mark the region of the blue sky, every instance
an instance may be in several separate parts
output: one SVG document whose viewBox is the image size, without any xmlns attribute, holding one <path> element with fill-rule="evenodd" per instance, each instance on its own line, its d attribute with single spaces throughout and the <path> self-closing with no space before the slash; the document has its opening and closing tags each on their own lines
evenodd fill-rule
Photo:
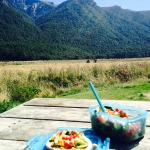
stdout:
<svg viewBox="0 0 150 150">
<path fill-rule="evenodd" d="M 137 11 L 146 10 L 150 10 L 150 0 L 94 0 L 97 4 L 98 6 L 103 7 L 113 6 L 116 5 L 120 6 L 124 9 L 128 9 Z M 59 4 L 65 1 L 66 0 L 48 0 L 55 3 L 53 4 Z"/>
</svg>

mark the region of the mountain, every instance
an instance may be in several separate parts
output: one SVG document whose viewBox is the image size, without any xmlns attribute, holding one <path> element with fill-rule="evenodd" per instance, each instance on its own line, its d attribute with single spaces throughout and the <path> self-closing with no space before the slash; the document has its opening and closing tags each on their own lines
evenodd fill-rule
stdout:
<svg viewBox="0 0 150 150">
<path fill-rule="evenodd" d="M 90 53 L 89 58 L 91 55 L 98 58 L 108 57 L 106 58 L 117 57 L 141 57 L 145 51 L 143 52 L 144 47 L 147 46 L 150 48 L 149 42 L 150 40 L 150 30 L 145 26 L 131 19 L 126 18 L 121 15 L 99 8 L 93 0 L 68 0 L 60 5 L 44 19 L 39 23 L 37 24 L 41 30 L 49 35 L 50 42 L 54 42 L 70 46 L 70 49 L 74 49 L 72 48 L 75 47 L 81 50 L 80 57 L 84 57 L 85 52 Z"/>
<path fill-rule="evenodd" d="M 35 33 L 38 34 L 42 31 L 33 23 L 31 21 L 29 18 L 27 18 L 19 13 L 15 10 L 8 6 L 2 3 L 0 3 L 0 25 L 0 41 L 7 41 L 7 42 L 11 41 L 13 42 L 18 41 L 22 41 L 27 39 L 28 38 L 33 38 L 37 39 L 34 36 Z"/>
<path fill-rule="evenodd" d="M 46 14 L 56 7 L 53 2 L 44 1 L 36 0 L 8 0 L 8 2 L 11 6 L 19 11 L 19 12 L 24 13 L 31 17 L 32 20 L 33 18 L 33 21 L 42 16 Z"/>
<path fill-rule="evenodd" d="M 150 57 L 150 16 L 149 18 L 150 11 L 142 11 L 140 12 L 123 9 L 119 6 L 109 7 L 100 7 L 92 0 L 68 0 L 57 6 L 52 2 L 47 2 L 36 0 L 3 0 L 0 4 L 0 18 L 0 60 L 26 60 L 49 59 L 67 59 L 112 58 L 122 58 L 145 57 Z M 33 8 L 35 9 L 28 9 Z M 31 10 L 33 11 L 26 11 Z"/>
<path fill-rule="evenodd" d="M 26 54 L 28 50 L 29 52 L 30 50 L 29 45 L 32 45 L 29 43 L 34 43 L 38 41 L 39 39 L 38 35 L 42 36 L 42 31 L 28 18 L 19 13 L 11 7 L 5 3 L 1 3 L 0 1 L 0 59 L 3 60 L 18 60 L 22 59 L 24 60 L 25 58 L 23 49 L 26 49 Z"/>
<path fill-rule="evenodd" d="M 114 6 L 112 7 L 103 7 L 103 9 L 108 11 L 119 16 L 132 21 L 139 23 L 142 25 L 146 26 L 146 27 L 150 28 L 150 16 L 149 18 L 150 14 L 150 11 L 132 11 L 127 9 L 123 9 L 119 6 Z"/>
</svg>

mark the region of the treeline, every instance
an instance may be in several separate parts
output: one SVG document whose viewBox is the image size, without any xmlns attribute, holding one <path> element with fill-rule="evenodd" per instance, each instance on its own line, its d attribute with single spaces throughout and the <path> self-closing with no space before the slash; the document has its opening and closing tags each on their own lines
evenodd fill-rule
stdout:
<svg viewBox="0 0 150 150">
<path fill-rule="evenodd" d="M 27 43 L 19 42 L 21 43 L 11 42 L 1 42 L 0 45 L 0 60 L 3 61 L 7 60 L 12 61 L 18 61 L 23 60 L 21 61 L 32 60 L 54 60 L 58 59 L 62 60 L 69 59 L 67 60 L 76 59 L 93 59 L 108 58 L 106 59 L 113 58 L 133 58 L 150 57 L 150 53 L 145 47 L 145 52 L 143 49 L 139 50 L 139 47 L 136 51 L 136 47 L 132 51 L 132 49 L 128 51 L 125 49 L 118 52 L 117 50 L 111 51 L 105 51 L 105 53 L 101 53 L 97 51 L 93 51 L 93 53 L 87 52 L 82 50 L 81 48 L 68 46 L 67 45 L 53 44 L 37 43 L 31 44 L 33 43 Z"/>
</svg>

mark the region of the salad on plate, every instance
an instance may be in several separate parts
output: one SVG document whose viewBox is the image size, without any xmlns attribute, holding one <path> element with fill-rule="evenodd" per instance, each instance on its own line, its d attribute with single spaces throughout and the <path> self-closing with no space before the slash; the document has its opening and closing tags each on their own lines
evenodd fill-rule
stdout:
<svg viewBox="0 0 150 150">
<path fill-rule="evenodd" d="M 47 141 L 46 146 L 48 150 L 67 150 L 65 149 L 72 150 L 91 150 L 93 145 L 92 146 L 92 142 L 85 136 L 83 132 L 79 132 L 75 130 L 65 130 L 63 131 L 59 131 L 56 133 Z"/>
</svg>

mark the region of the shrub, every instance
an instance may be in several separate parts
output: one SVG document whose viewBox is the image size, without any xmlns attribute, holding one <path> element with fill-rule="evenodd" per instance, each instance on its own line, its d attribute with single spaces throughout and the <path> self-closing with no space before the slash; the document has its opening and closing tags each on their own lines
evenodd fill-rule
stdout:
<svg viewBox="0 0 150 150">
<path fill-rule="evenodd" d="M 90 63 L 90 62 L 89 58 L 86 62 L 86 63 Z"/>
<path fill-rule="evenodd" d="M 97 59 L 94 59 L 93 62 L 96 63 L 97 63 Z"/>
<path fill-rule="evenodd" d="M 42 93 L 42 98 L 54 98 L 56 96 L 52 94 L 51 95 L 50 91 L 44 91 L 46 92 Z"/>
<path fill-rule="evenodd" d="M 60 76 L 59 76 L 55 77 L 55 79 L 53 81 L 53 83 L 59 87 L 66 88 L 69 86 L 70 81 L 67 79 Z"/>
<path fill-rule="evenodd" d="M 79 85 L 80 82 L 80 85 L 82 81 L 85 81 L 86 77 L 84 73 L 78 71 L 70 72 L 72 71 L 67 71 L 67 79 L 68 79 L 70 84 L 68 85 L 72 86 L 70 85 L 77 86 Z"/>
<path fill-rule="evenodd" d="M 4 101 L 0 101 L 0 113 L 1 113 L 10 109 L 14 106 L 13 105 L 10 101 L 6 100 L 2 100 Z"/>
<path fill-rule="evenodd" d="M 40 89 L 36 88 L 35 85 L 31 85 L 33 84 L 26 82 L 28 83 L 22 83 L 18 81 L 14 80 L 15 81 L 9 81 L 7 84 L 7 89 L 11 100 L 14 101 L 24 102 L 29 100 L 33 98 L 34 96 L 40 92 Z"/>
<path fill-rule="evenodd" d="M 100 69 L 98 67 L 95 67 L 92 69 L 93 75 L 96 79 L 97 77 L 98 79 L 99 71 Z"/>
<path fill-rule="evenodd" d="M 132 77 L 132 74 L 131 74 L 129 69 L 128 69 L 126 65 L 125 67 L 123 66 L 122 65 L 120 69 L 119 67 L 115 74 L 117 78 L 118 78 L 120 82 L 125 82 L 129 81 Z"/>
</svg>

